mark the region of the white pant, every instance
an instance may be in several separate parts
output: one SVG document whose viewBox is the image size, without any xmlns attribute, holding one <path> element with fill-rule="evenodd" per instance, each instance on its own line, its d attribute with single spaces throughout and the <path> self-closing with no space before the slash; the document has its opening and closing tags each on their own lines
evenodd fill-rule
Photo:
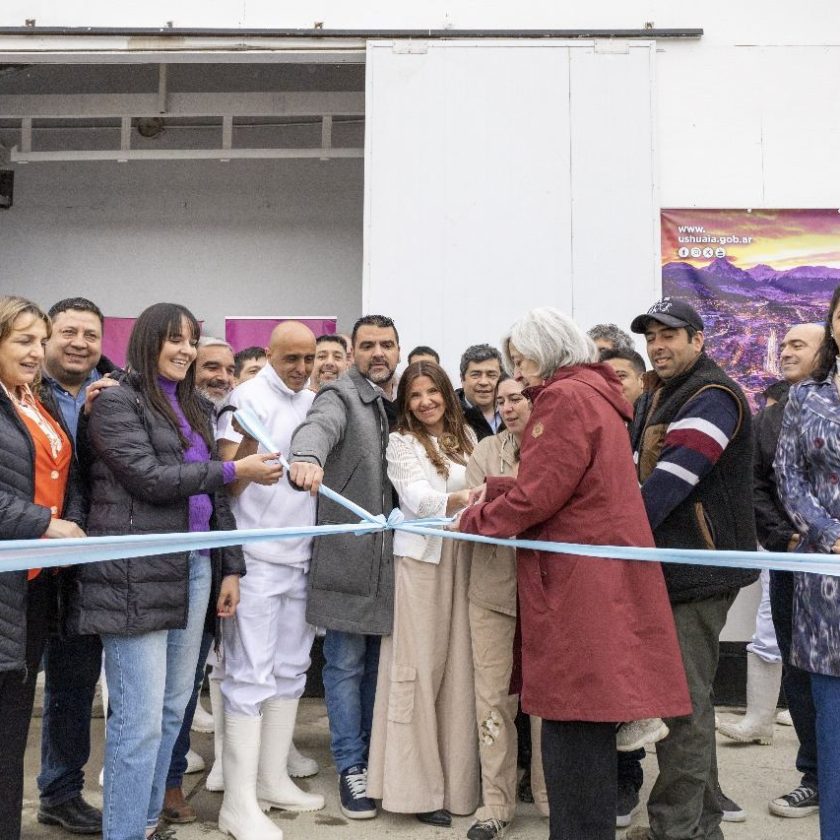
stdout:
<svg viewBox="0 0 840 840">
<path fill-rule="evenodd" d="M 259 716 L 262 703 L 270 698 L 298 699 L 303 693 L 315 628 L 306 621 L 307 573 L 300 567 L 270 563 L 254 558 L 245 550 L 247 574 L 240 581 L 240 601 L 235 617 L 222 622 L 224 646 L 224 676 L 221 687 L 226 712 L 250 716 Z"/>
<path fill-rule="evenodd" d="M 781 662 L 781 656 L 777 642 L 774 627 L 772 620 L 769 587 L 769 570 L 763 569 L 760 577 L 761 587 L 761 598 L 756 617 L 755 631 L 751 641 L 747 646 L 747 650 L 754 653 L 767 663 L 774 663 Z"/>
</svg>

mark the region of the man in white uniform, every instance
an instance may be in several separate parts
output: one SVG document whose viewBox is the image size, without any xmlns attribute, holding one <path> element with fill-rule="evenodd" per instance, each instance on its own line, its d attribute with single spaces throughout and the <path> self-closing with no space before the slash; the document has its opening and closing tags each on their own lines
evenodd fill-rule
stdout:
<svg viewBox="0 0 840 840">
<path fill-rule="evenodd" d="M 315 629 L 305 619 L 308 574 L 312 537 L 252 543 L 244 547 L 247 572 L 240 584 L 241 599 L 235 619 L 224 626 L 225 672 L 222 686 L 225 710 L 224 758 L 223 767 L 225 792 L 218 825 L 239 840 L 282 840 L 282 832 L 261 812 L 272 807 L 295 811 L 312 811 L 324 808 L 324 797 L 301 791 L 288 776 L 287 763 L 299 699 L 303 692 Z M 230 396 L 230 404 L 253 412 L 270 432 L 273 445 L 288 454 L 292 433 L 304 419 L 315 395 L 306 388 L 315 356 L 315 335 L 300 322 L 283 322 L 273 330 L 268 351 L 268 364 L 252 379 L 239 385 Z M 315 500 L 311 495 L 294 490 L 287 481 L 269 487 L 236 481 L 231 487 L 233 509 L 239 529 L 315 525 Z M 221 416 L 217 433 L 222 459 L 240 458 L 259 450 L 257 441 L 236 432 L 231 411 Z"/>
</svg>

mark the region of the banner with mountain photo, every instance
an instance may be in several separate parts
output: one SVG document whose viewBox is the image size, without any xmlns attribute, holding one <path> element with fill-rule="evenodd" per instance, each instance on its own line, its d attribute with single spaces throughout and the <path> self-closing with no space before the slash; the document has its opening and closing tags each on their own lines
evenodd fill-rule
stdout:
<svg viewBox="0 0 840 840">
<path fill-rule="evenodd" d="M 763 389 L 781 378 L 778 347 L 790 325 L 806 322 L 824 322 L 831 295 L 840 282 L 840 212 L 836 208 L 804 210 L 756 210 L 668 209 L 661 212 L 662 293 L 685 300 L 695 307 L 705 322 L 706 351 L 741 385 L 755 409 Z"/>
</svg>

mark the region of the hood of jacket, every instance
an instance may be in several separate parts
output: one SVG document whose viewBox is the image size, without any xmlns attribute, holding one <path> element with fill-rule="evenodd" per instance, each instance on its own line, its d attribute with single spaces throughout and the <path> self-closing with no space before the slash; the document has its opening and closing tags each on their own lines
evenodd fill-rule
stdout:
<svg viewBox="0 0 840 840">
<path fill-rule="evenodd" d="M 625 422 L 630 422 L 633 417 L 633 408 L 623 395 L 621 384 L 612 366 L 605 363 L 578 365 L 560 368 L 548 379 L 542 385 L 529 387 L 524 390 L 525 394 L 533 403 L 545 389 L 557 382 L 570 379 L 584 384 L 596 391 L 613 407 Z"/>
</svg>

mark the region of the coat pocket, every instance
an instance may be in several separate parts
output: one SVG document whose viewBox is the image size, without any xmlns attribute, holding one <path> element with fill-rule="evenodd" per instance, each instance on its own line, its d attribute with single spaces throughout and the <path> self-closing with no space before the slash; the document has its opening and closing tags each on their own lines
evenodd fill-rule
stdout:
<svg viewBox="0 0 840 840">
<path fill-rule="evenodd" d="M 392 669 L 388 708 L 388 721 L 396 723 L 411 723 L 413 716 L 415 698 L 416 668 L 412 666 L 402 665 L 394 665 Z"/>
<path fill-rule="evenodd" d="M 373 534 L 360 535 L 348 534 L 336 534 L 315 539 L 310 570 L 310 583 L 313 589 L 365 597 L 375 595 L 379 575 L 381 550 L 381 535 Z M 321 520 L 320 524 L 339 524 L 326 520 Z"/>
<path fill-rule="evenodd" d="M 696 523 L 703 541 L 707 550 L 715 550 L 716 544 L 711 522 L 705 511 L 702 502 L 697 501 L 694 506 Z"/>
</svg>

